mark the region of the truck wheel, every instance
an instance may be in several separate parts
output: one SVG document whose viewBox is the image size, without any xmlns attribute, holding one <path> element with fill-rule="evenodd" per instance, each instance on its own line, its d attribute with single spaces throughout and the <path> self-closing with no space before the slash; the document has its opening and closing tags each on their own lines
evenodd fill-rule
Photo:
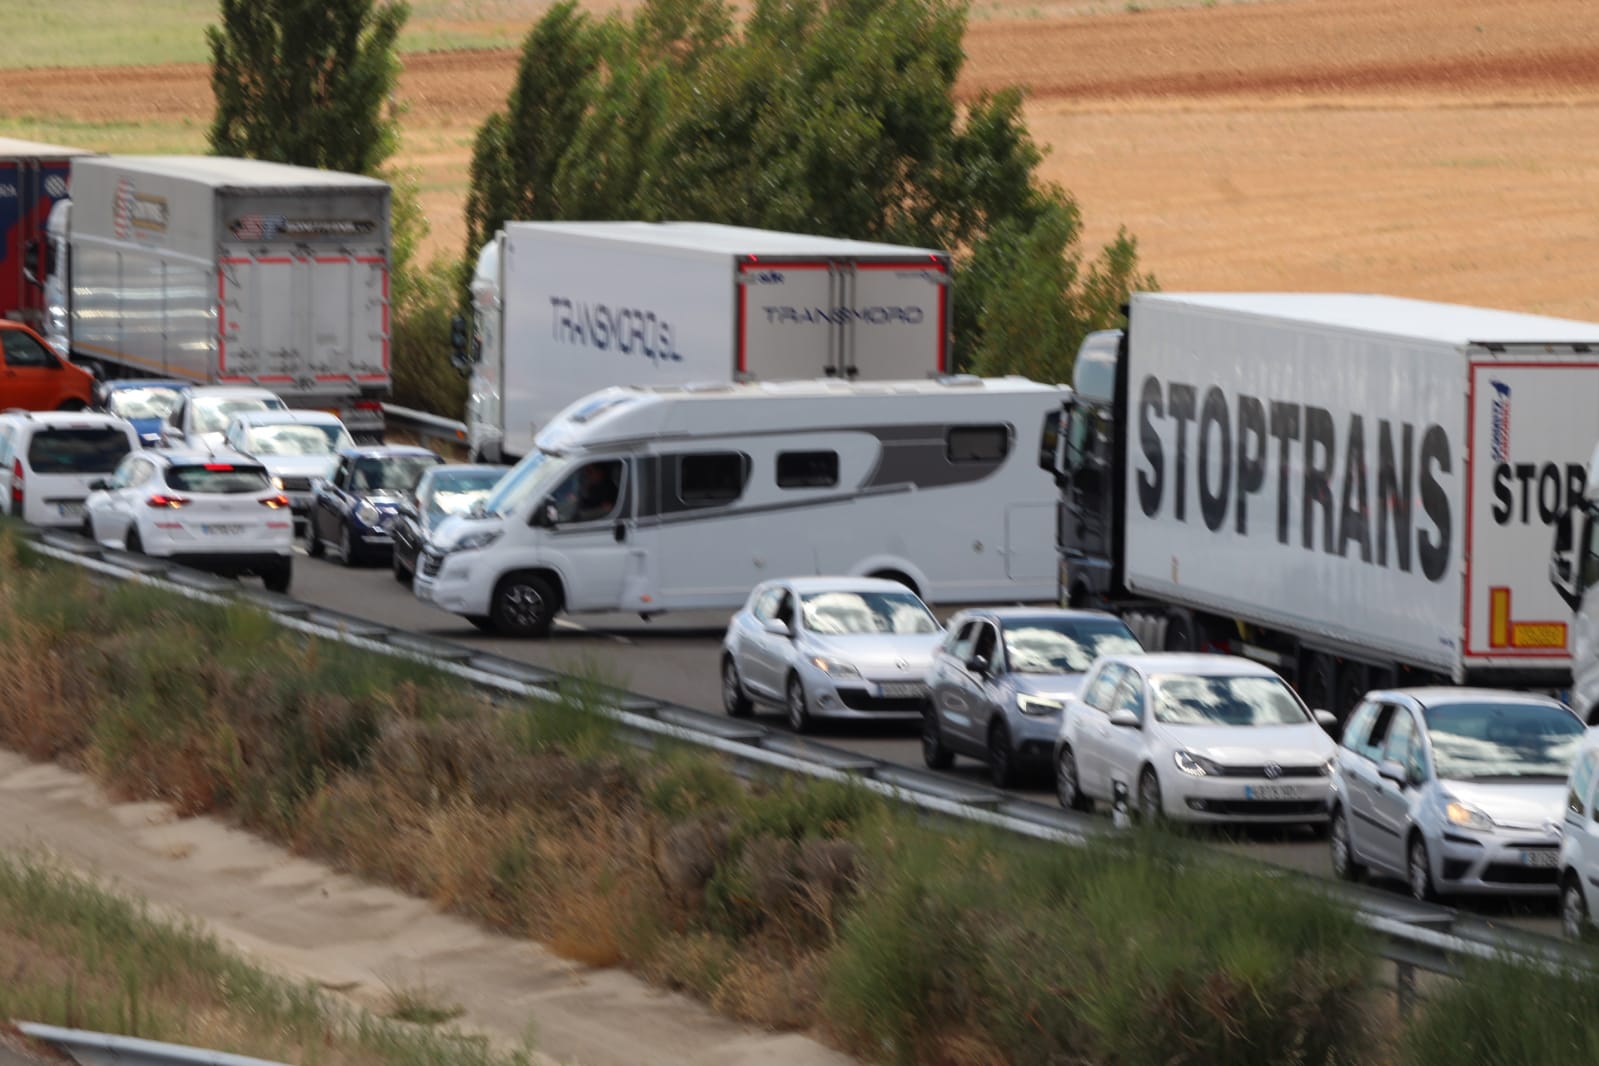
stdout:
<svg viewBox="0 0 1599 1066">
<path fill-rule="evenodd" d="M 1330 709 L 1335 695 L 1337 668 L 1333 657 L 1321 652 L 1312 651 L 1306 653 L 1299 690 L 1302 698 L 1313 710 Z"/>
<path fill-rule="evenodd" d="M 873 578 L 897 582 L 907 588 L 914 594 L 920 596 L 920 592 L 914 581 L 904 574 L 898 571 L 888 570 L 881 570 L 868 575 Z"/>
<path fill-rule="evenodd" d="M 558 605 L 558 599 L 555 591 L 548 580 L 536 574 L 524 573 L 513 573 L 501 579 L 495 590 L 491 604 L 491 617 L 497 630 L 509 636 L 542 638 L 548 636 Z"/>
<path fill-rule="evenodd" d="M 1191 652 L 1196 650 L 1196 624 L 1191 614 L 1184 610 L 1174 610 L 1168 613 L 1164 641 L 1164 650 L 1170 652 Z"/>
</svg>

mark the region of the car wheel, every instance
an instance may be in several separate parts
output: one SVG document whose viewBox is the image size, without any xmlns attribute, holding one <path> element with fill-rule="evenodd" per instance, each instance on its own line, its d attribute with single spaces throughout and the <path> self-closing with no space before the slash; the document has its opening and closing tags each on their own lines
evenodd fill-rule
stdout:
<svg viewBox="0 0 1599 1066">
<path fill-rule="evenodd" d="M 939 724 L 936 710 L 930 706 L 924 709 L 921 736 L 922 752 L 925 765 L 929 768 L 937 770 L 947 770 L 954 764 L 954 753 L 944 745 Z"/>
<path fill-rule="evenodd" d="M 96 541 L 91 519 L 86 514 L 79 532 L 86 539 L 92 542 Z"/>
<path fill-rule="evenodd" d="M 1002 719 L 996 719 L 989 729 L 987 753 L 991 779 L 996 788 L 1007 789 L 1014 787 L 1017 781 L 1016 756 L 1014 752 L 1008 727 Z"/>
<path fill-rule="evenodd" d="M 130 554 L 143 554 L 142 541 L 136 526 L 130 526 L 125 536 L 124 551 Z"/>
<path fill-rule="evenodd" d="M 750 716 L 753 710 L 753 704 L 744 691 L 734 659 L 731 655 L 724 655 L 722 669 L 722 692 L 725 712 L 730 716 L 740 718 Z"/>
<path fill-rule="evenodd" d="M 339 543 L 344 566 L 353 567 L 357 565 L 357 550 L 354 543 L 354 539 L 348 523 L 343 523 L 340 528 Z"/>
<path fill-rule="evenodd" d="M 1418 901 L 1429 902 L 1436 897 L 1425 841 L 1418 835 L 1412 838 L 1408 851 L 1407 878 L 1412 896 Z"/>
<path fill-rule="evenodd" d="M 1567 875 L 1562 889 L 1561 906 L 1562 932 L 1567 939 L 1576 942 L 1584 941 L 1589 935 L 1587 927 L 1588 913 L 1580 882 L 1577 875 L 1573 872 Z"/>
<path fill-rule="evenodd" d="M 292 584 L 292 561 L 288 559 L 282 559 L 274 565 L 265 568 L 262 574 L 263 585 L 270 592 L 281 594 L 287 594 Z"/>
<path fill-rule="evenodd" d="M 535 574 L 510 574 L 501 579 L 495 591 L 491 605 L 491 617 L 498 632 L 511 636 L 542 638 L 547 636 L 552 625 L 557 603 L 555 590 L 546 579 Z"/>
<path fill-rule="evenodd" d="M 1360 880 L 1364 870 L 1355 858 L 1352 846 L 1349 824 L 1344 808 L 1340 806 L 1333 811 L 1328 832 L 1332 869 L 1337 878 L 1351 882 Z"/>
<path fill-rule="evenodd" d="M 808 707 L 808 702 L 802 682 L 798 675 L 790 675 L 786 689 L 786 704 L 788 724 L 795 733 L 804 733 L 811 729 L 813 720 Z"/>
<path fill-rule="evenodd" d="M 1056 787 L 1057 797 L 1063 809 L 1078 811 L 1091 811 L 1093 802 L 1081 790 L 1074 754 L 1070 748 L 1063 747 L 1056 762 Z"/>
<path fill-rule="evenodd" d="M 414 574 L 403 562 L 400 554 L 397 550 L 392 557 L 392 567 L 395 580 L 402 585 L 410 585 L 414 578 Z"/>
<path fill-rule="evenodd" d="M 1146 826 L 1156 825 L 1164 821 L 1164 809 L 1162 795 L 1157 773 L 1152 767 L 1146 767 L 1141 774 L 1137 799 L 1140 818 Z"/>
<path fill-rule="evenodd" d="M 57 410 L 63 412 L 80 412 L 86 409 L 86 405 L 84 401 L 75 397 L 65 399 L 59 404 Z"/>
<path fill-rule="evenodd" d="M 308 556 L 312 558 L 322 558 L 325 553 L 325 547 L 320 537 L 314 521 L 307 524 L 306 545 Z"/>
</svg>

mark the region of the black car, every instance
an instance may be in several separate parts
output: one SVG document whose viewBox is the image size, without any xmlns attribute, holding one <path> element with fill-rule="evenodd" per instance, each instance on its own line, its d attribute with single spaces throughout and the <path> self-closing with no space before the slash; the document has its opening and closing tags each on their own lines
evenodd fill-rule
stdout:
<svg viewBox="0 0 1599 1066">
<path fill-rule="evenodd" d="M 431 450 L 414 446 L 369 446 L 341 450 L 332 480 L 317 483 L 311 506 L 307 550 L 315 558 L 332 549 L 348 567 L 388 554 L 392 545 L 391 529 L 404 496 L 413 491 L 424 473 L 445 461 Z"/>
<path fill-rule="evenodd" d="M 392 563 L 395 580 L 408 585 L 415 576 L 418 555 L 431 532 L 446 516 L 465 513 L 487 496 L 509 468 L 504 466 L 481 464 L 445 464 L 433 467 L 425 472 L 413 491 L 402 498 L 390 530 L 393 542 Z"/>
</svg>

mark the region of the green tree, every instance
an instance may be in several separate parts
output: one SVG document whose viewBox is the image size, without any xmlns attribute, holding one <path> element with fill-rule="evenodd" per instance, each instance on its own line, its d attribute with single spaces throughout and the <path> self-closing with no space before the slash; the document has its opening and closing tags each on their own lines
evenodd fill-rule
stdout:
<svg viewBox="0 0 1599 1066">
<path fill-rule="evenodd" d="M 399 68 L 394 46 L 410 10 L 404 0 L 221 0 L 221 25 L 207 28 L 216 110 L 208 139 L 213 152 L 363 174 L 376 174 L 398 146 L 397 116 L 391 102 Z"/>
</svg>

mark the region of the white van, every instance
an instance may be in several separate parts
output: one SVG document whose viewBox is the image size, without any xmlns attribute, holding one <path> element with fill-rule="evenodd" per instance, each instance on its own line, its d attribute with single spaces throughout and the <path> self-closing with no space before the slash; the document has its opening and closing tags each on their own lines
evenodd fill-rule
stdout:
<svg viewBox="0 0 1599 1066">
<path fill-rule="evenodd" d="M 1050 600 L 1055 596 L 1055 484 L 1036 464 L 1046 416 L 1071 390 L 1016 378 L 951 377 L 917 381 L 858 383 L 831 381 L 603 389 L 568 407 L 542 430 L 533 451 L 506 475 L 477 514 L 448 519 L 421 558 L 414 587 L 418 597 L 467 618 L 480 627 L 514 635 L 543 635 L 558 611 L 655 613 L 690 608 L 736 609 L 763 580 L 808 574 L 874 576 L 898 579 L 931 603 Z"/>
<path fill-rule="evenodd" d="M 138 432 L 129 421 L 109 414 L 88 412 L 34 412 L 10 410 L 0 415 L 0 497 L 6 513 L 37 526 L 81 529 L 91 483 L 109 476 L 128 453 L 141 447 Z"/>
</svg>

